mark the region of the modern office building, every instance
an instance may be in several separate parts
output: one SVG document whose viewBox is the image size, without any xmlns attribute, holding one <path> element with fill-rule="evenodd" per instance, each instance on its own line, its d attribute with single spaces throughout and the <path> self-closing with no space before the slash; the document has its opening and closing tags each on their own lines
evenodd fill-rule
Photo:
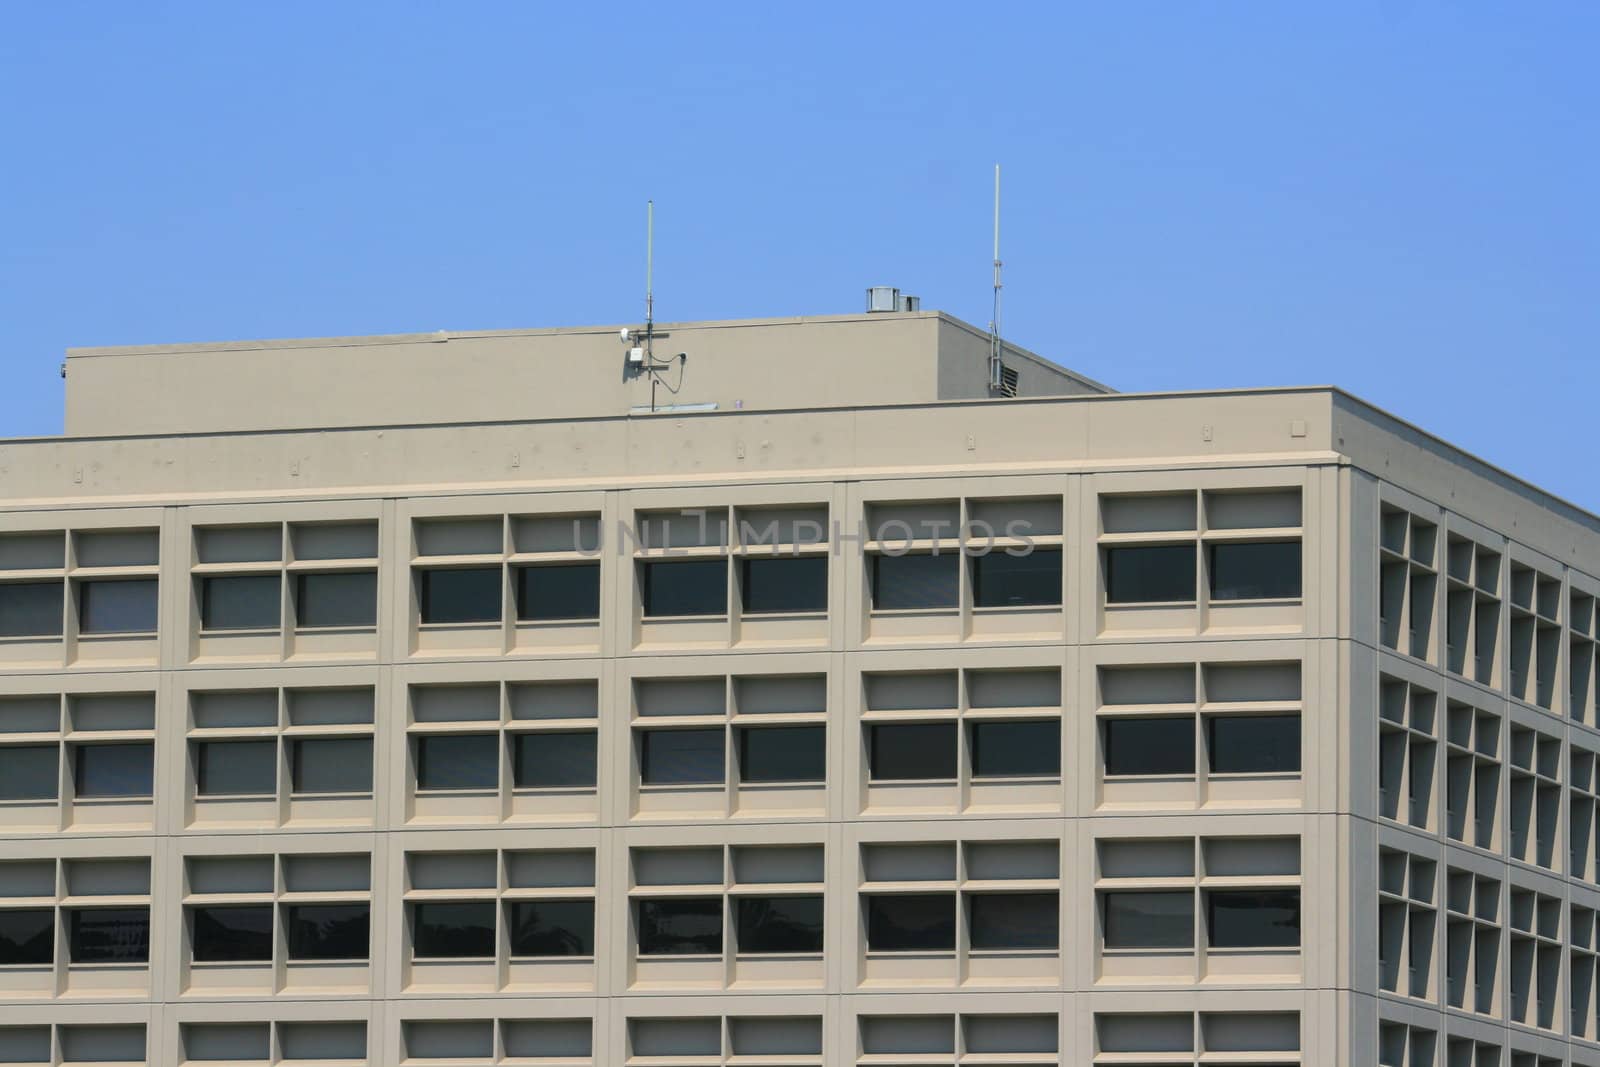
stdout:
<svg viewBox="0 0 1600 1067">
<path fill-rule="evenodd" d="M 986 335 L 935 311 L 670 325 L 650 339 L 582 328 L 69 351 L 65 437 L 0 441 L 0 1063 L 540 1065 L 551 1067 L 999 1067 L 1003 1065 L 1517 1067 L 1600 1066 L 1600 520 L 1331 387 L 1125 396 L 1007 345 L 993 369 Z"/>
</svg>

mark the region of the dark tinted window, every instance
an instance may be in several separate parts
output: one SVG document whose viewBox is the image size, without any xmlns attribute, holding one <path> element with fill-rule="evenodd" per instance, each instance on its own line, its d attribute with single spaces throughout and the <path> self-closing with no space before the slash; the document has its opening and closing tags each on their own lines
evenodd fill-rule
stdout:
<svg viewBox="0 0 1600 1067">
<path fill-rule="evenodd" d="M 644 616 L 657 617 L 723 615 L 727 610 L 727 562 L 722 559 L 672 562 L 650 562 L 642 565 L 641 584 L 642 608 Z"/>
<path fill-rule="evenodd" d="M 953 951 L 955 943 L 956 899 L 953 893 L 870 895 L 866 897 L 867 913 L 867 943 L 869 951 Z"/>
<path fill-rule="evenodd" d="M 417 572 L 420 621 L 424 623 L 457 624 L 501 621 L 502 613 L 501 569 L 497 567 L 421 570 Z"/>
<path fill-rule="evenodd" d="M 1302 595 L 1301 546 L 1299 541 L 1252 543 L 1220 543 L 1210 546 L 1210 574 L 1211 596 L 1213 600 L 1296 599 Z"/>
<path fill-rule="evenodd" d="M 971 948 L 979 950 L 1010 950 L 1055 949 L 1059 946 L 1059 899 L 1056 893 L 1030 893 L 1026 894 L 976 894 L 968 896 Z"/>
<path fill-rule="evenodd" d="M 971 728 L 973 776 L 983 778 L 1028 777 L 1058 777 L 1060 772 L 1060 721 L 1056 719 L 1026 721 L 975 721 Z"/>
<path fill-rule="evenodd" d="M 76 963 L 148 963 L 149 927 L 149 907 L 85 909 L 71 912 L 69 922 L 69 959 Z"/>
<path fill-rule="evenodd" d="M 1196 599 L 1196 553 L 1193 544 L 1164 546 L 1136 546 L 1109 548 L 1105 553 L 1106 598 L 1108 603 L 1187 602 Z"/>
<path fill-rule="evenodd" d="M 279 575 L 252 575 L 248 576 L 216 576 L 202 579 L 201 602 L 201 628 L 210 630 L 278 629 L 281 621 L 280 580 Z"/>
<path fill-rule="evenodd" d="M 1192 948 L 1194 941 L 1194 893 L 1187 891 L 1151 891 L 1147 892 L 1112 892 L 1104 894 L 1102 899 L 1104 943 L 1107 948 Z"/>
<path fill-rule="evenodd" d="M 495 956 L 495 904 L 491 902 L 428 902 L 413 905 L 413 950 L 416 958 L 491 958 Z"/>
<path fill-rule="evenodd" d="M 973 602 L 976 607 L 999 607 L 1057 605 L 1062 604 L 1062 555 L 1061 550 L 1038 548 L 1025 555 L 1009 555 L 1003 549 L 972 557 Z"/>
<path fill-rule="evenodd" d="M 735 918 L 739 953 L 744 954 L 779 953 L 814 954 L 823 952 L 823 897 L 819 895 L 790 897 L 740 897 L 735 900 Z"/>
<path fill-rule="evenodd" d="M 58 796 L 59 777 L 59 761 L 57 744 L 0 746 L 0 800 L 37 800 L 54 799 Z"/>
<path fill-rule="evenodd" d="M 912 723 L 876 724 L 869 727 L 869 757 L 871 778 L 879 781 L 902 780 L 933 780 L 954 779 L 957 774 L 957 725 L 952 722 Z"/>
<path fill-rule="evenodd" d="M 0 966 L 51 964 L 54 959 L 55 931 L 53 910 L 48 908 L 0 910 Z"/>
<path fill-rule="evenodd" d="M 637 901 L 638 953 L 642 956 L 665 955 L 721 955 L 723 942 L 721 898 L 671 898 Z"/>
<path fill-rule="evenodd" d="M 83 582 L 79 588 L 79 628 L 81 633 L 148 633 L 157 630 L 158 581 L 154 579 L 139 580 Z"/>
<path fill-rule="evenodd" d="M 594 902 L 589 900 L 566 900 L 562 901 L 520 901 L 512 903 L 509 911 L 511 956 L 518 957 L 592 956 L 594 952 Z"/>
<path fill-rule="evenodd" d="M 647 785 L 683 785 L 720 783 L 724 781 L 724 731 L 720 729 L 642 730 L 640 736 L 641 782 Z"/>
<path fill-rule="evenodd" d="M 297 625 L 302 628 L 329 627 L 369 628 L 376 625 L 377 597 L 376 574 L 369 571 L 342 573 L 308 573 L 298 575 L 296 593 Z"/>
<path fill-rule="evenodd" d="M 824 725 L 741 728 L 738 732 L 740 781 L 753 783 L 774 782 L 823 782 L 826 775 L 826 731 Z"/>
<path fill-rule="evenodd" d="M 285 920 L 289 959 L 300 960 L 366 959 L 369 953 L 370 931 L 370 906 L 365 903 L 292 905 L 286 908 Z"/>
<path fill-rule="evenodd" d="M 595 786 L 597 779 L 597 734 L 592 731 L 518 733 L 514 738 L 514 786 L 521 788 L 586 788 Z"/>
<path fill-rule="evenodd" d="M 454 790 L 497 789 L 499 784 L 499 739 L 497 734 L 438 734 L 421 736 L 416 739 L 416 773 L 418 790 Z"/>
<path fill-rule="evenodd" d="M 1213 716 L 1208 719 L 1210 770 L 1215 773 L 1297 773 L 1301 768 L 1301 723 L 1299 715 L 1256 715 L 1252 716 Z"/>
<path fill-rule="evenodd" d="M 1195 727 L 1192 717 L 1162 716 L 1106 719 L 1103 723 L 1105 772 L 1108 776 L 1129 775 L 1192 775 L 1195 770 Z"/>
<path fill-rule="evenodd" d="M 295 793 L 370 793 L 373 787 L 373 761 L 372 738 L 310 738 L 294 740 L 290 749 L 292 788 Z"/>
<path fill-rule="evenodd" d="M 269 740 L 217 741 L 195 743 L 196 792 L 201 795 L 263 795 L 276 793 L 277 743 Z"/>
<path fill-rule="evenodd" d="M 1300 945 L 1300 896 L 1298 890 L 1234 891 L 1211 891 L 1207 895 L 1209 944 L 1215 948 L 1292 948 Z"/>
<path fill-rule="evenodd" d="M 880 610 L 923 609 L 945 609 L 958 607 L 960 555 L 954 551 L 943 554 L 872 555 L 869 559 L 871 570 L 872 608 Z"/>
<path fill-rule="evenodd" d="M 273 957 L 272 905 L 200 907 L 191 908 L 191 931 L 193 959 L 199 962 L 268 961 Z"/>
<path fill-rule="evenodd" d="M 0 584 L 0 637 L 35 636 L 59 636 L 63 630 L 63 594 L 61 581 Z"/>
<path fill-rule="evenodd" d="M 828 584 L 828 560 L 824 556 L 753 558 L 744 560 L 742 566 L 742 605 L 745 613 L 824 612 L 827 608 Z"/>
<path fill-rule="evenodd" d="M 153 793 L 153 745 L 149 743 L 80 745 L 73 749 L 75 769 L 74 778 L 76 795 L 81 798 L 148 797 Z"/>
<path fill-rule="evenodd" d="M 518 618 L 524 620 L 544 620 L 597 619 L 600 613 L 600 567 L 597 561 L 521 568 L 516 571 L 516 587 Z"/>
</svg>

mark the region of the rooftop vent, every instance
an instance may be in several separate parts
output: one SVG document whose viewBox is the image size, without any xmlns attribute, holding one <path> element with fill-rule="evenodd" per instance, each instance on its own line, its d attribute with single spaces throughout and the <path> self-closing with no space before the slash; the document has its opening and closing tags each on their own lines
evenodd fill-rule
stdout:
<svg viewBox="0 0 1600 1067">
<path fill-rule="evenodd" d="M 920 298 L 912 295 L 903 295 L 897 287 L 876 286 L 866 289 L 867 301 L 867 313 L 912 312 L 920 310 Z"/>
</svg>

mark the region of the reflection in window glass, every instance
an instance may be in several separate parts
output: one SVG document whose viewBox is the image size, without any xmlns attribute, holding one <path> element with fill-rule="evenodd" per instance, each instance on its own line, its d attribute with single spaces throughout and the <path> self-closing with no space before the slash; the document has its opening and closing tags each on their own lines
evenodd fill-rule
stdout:
<svg viewBox="0 0 1600 1067">
<path fill-rule="evenodd" d="M 303 738 L 293 741 L 290 751 L 292 789 L 297 794 L 371 793 L 373 786 L 373 762 L 372 739 L 367 737 L 351 738 Z"/>
<path fill-rule="evenodd" d="M 493 958 L 495 954 L 495 903 L 485 902 L 429 902 L 413 904 L 412 911 L 413 951 L 415 958 Z"/>
<path fill-rule="evenodd" d="M 1173 545 L 1113 547 L 1105 550 L 1106 599 L 1108 603 L 1140 603 L 1193 602 L 1196 597 L 1196 552 L 1193 543 Z"/>
<path fill-rule="evenodd" d="M 868 895 L 866 899 L 867 909 L 867 943 L 869 951 L 894 952 L 953 951 L 955 946 L 956 898 L 954 893 Z"/>
<path fill-rule="evenodd" d="M 585 957 L 594 955 L 594 904 L 592 900 L 552 900 L 548 901 L 515 901 L 509 907 L 510 939 L 510 952 L 513 957 Z"/>
<path fill-rule="evenodd" d="M 724 731 L 720 729 L 683 729 L 640 731 L 640 764 L 641 782 L 646 785 L 674 785 L 719 784 L 724 781 Z"/>
<path fill-rule="evenodd" d="M 62 581 L 0 583 L 0 637 L 59 636 L 63 630 Z"/>
<path fill-rule="evenodd" d="M 190 910 L 192 957 L 196 962 L 224 962 L 267 961 L 272 958 L 272 905 L 267 905 L 194 907 Z"/>
<path fill-rule="evenodd" d="M 648 562 L 641 566 L 641 594 L 643 615 L 648 617 L 722 616 L 727 613 L 727 589 L 728 567 L 726 560 L 720 559 L 670 562 Z"/>
<path fill-rule="evenodd" d="M 1062 603 L 1062 552 L 1053 548 L 1036 548 L 1024 555 L 1011 555 L 1000 548 L 972 558 L 973 603 L 975 607 L 1010 607 L 1058 605 Z"/>
<path fill-rule="evenodd" d="M 419 602 L 420 621 L 425 624 L 465 624 L 501 621 L 502 615 L 501 568 L 497 567 L 477 568 L 419 569 L 416 576 Z"/>
<path fill-rule="evenodd" d="M 1107 776 L 1193 775 L 1195 771 L 1195 725 L 1191 716 L 1147 716 L 1130 718 L 1108 718 L 1103 721 L 1105 772 Z"/>
<path fill-rule="evenodd" d="M 971 947 L 976 950 L 1053 950 L 1059 947 L 1059 898 L 1057 893 L 1014 893 L 1010 894 L 974 894 L 968 896 Z"/>
<path fill-rule="evenodd" d="M 201 629 L 209 631 L 279 629 L 281 617 L 281 592 L 280 575 L 215 576 L 203 578 L 201 592 Z"/>
<path fill-rule="evenodd" d="M 741 590 L 743 611 L 747 614 L 823 612 L 827 609 L 828 583 L 828 562 L 825 556 L 788 557 L 787 556 L 749 558 L 742 561 Z"/>
<path fill-rule="evenodd" d="M 157 631 L 158 597 L 158 583 L 156 579 L 118 581 L 85 581 L 79 587 L 79 631 L 86 634 L 151 633 Z"/>
<path fill-rule="evenodd" d="M 50 964 L 54 959 L 55 931 L 53 910 L 49 908 L 0 909 L 0 966 L 16 966 Z"/>
<path fill-rule="evenodd" d="M 971 728 L 972 766 L 974 778 L 1060 777 L 1060 719 L 1017 721 L 974 721 Z"/>
<path fill-rule="evenodd" d="M 1299 715 L 1263 715 L 1213 716 L 1208 718 L 1210 771 L 1219 774 L 1249 774 L 1298 773 L 1301 768 L 1301 721 Z"/>
<path fill-rule="evenodd" d="M 1251 543 L 1218 543 L 1210 546 L 1210 573 L 1211 599 L 1220 601 L 1266 599 L 1299 599 L 1302 594 L 1301 545 L 1298 541 Z"/>
<path fill-rule="evenodd" d="M 276 793 L 277 744 L 270 740 L 212 741 L 195 743 L 196 792 L 200 795 L 270 795 Z"/>
<path fill-rule="evenodd" d="M 519 568 L 516 572 L 516 587 L 518 619 L 526 621 L 584 620 L 597 619 L 600 613 L 600 566 L 598 562 L 587 562 Z"/>
<path fill-rule="evenodd" d="M 637 921 L 638 953 L 642 956 L 673 955 L 720 955 L 722 951 L 722 899 L 718 897 L 706 898 L 641 899 L 637 903 Z"/>
<path fill-rule="evenodd" d="M 960 556 L 956 551 L 940 554 L 870 555 L 872 606 L 873 610 L 955 609 L 958 605 Z"/>
<path fill-rule="evenodd" d="M 287 907 L 285 917 L 288 958 L 292 960 L 360 960 L 368 958 L 370 937 L 370 905 L 364 902 L 344 904 L 300 904 Z"/>
<path fill-rule="evenodd" d="M 1189 890 L 1176 891 L 1134 891 L 1105 893 L 1102 898 L 1104 945 L 1110 949 L 1164 948 L 1192 948 L 1194 943 L 1194 895 Z"/>
<path fill-rule="evenodd" d="M 149 937 L 149 907 L 132 907 L 82 909 L 69 912 L 69 957 L 72 963 L 148 963 Z"/>
<path fill-rule="evenodd" d="M 1300 945 L 1300 891 L 1292 890 L 1212 891 L 1207 894 L 1208 940 L 1212 948 L 1292 948 Z"/>
<path fill-rule="evenodd" d="M 57 744 L 42 745 L 14 745 L 0 746 L 0 800 L 54 800 L 58 794 L 59 759 Z"/>
<path fill-rule="evenodd" d="M 909 723 L 874 724 L 869 727 L 869 759 L 871 779 L 875 781 L 914 780 L 950 780 L 957 776 L 957 725 L 953 722 Z"/>
<path fill-rule="evenodd" d="M 499 738 L 497 734 L 452 734 L 423 735 L 416 738 L 416 777 L 418 790 L 482 790 L 499 788 Z"/>
<path fill-rule="evenodd" d="M 546 731 L 514 734 L 513 770 L 515 787 L 520 788 L 593 788 L 597 780 L 597 736 L 594 730 L 579 731 Z"/>
<path fill-rule="evenodd" d="M 376 572 L 307 573 L 298 575 L 296 590 L 296 625 L 302 628 L 370 628 L 376 626 L 377 598 Z"/>
<path fill-rule="evenodd" d="M 826 733 L 824 725 L 809 726 L 755 727 L 742 728 L 738 731 L 740 780 L 747 783 L 822 782 L 826 776 Z"/>
<path fill-rule="evenodd" d="M 153 743 L 133 743 L 126 744 L 76 745 L 73 750 L 75 767 L 74 779 L 75 793 L 79 798 L 151 797 L 153 789 Z"/>
<path fill-rule="evenodd" d="M 823 897 L 819 895 L 788 897 L 738 897 L 734 902 L 739 954 L 816 954 L 823 952 L 823 928 L 824 920 Z"/>
</svg>

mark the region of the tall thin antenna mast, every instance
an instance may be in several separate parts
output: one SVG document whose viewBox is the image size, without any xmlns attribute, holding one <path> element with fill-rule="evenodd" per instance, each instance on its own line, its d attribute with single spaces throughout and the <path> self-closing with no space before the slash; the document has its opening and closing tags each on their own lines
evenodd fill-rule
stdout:
<svg viewBox="0 0 1600 1067">
<path fill-rule="evenodd" d="M 646 327 L 645 331 L 646 351 L 645 356 L 647 360 L 653 359 L 653 200 L 647 200 L 647 266 L 646 289 Z"/>
<path fill-rule="evenodd" d="M 1001 167 L 996 163 L 994 181 L 994 238 L 993 261 L 993 306 L 990 327 L 990 339 L 989 384 L 991 392 L 1001 392 L 1004 386 L 1001 357 L 1001 310 L 1002 266 L 1000 248 Z"/>
</svg>

